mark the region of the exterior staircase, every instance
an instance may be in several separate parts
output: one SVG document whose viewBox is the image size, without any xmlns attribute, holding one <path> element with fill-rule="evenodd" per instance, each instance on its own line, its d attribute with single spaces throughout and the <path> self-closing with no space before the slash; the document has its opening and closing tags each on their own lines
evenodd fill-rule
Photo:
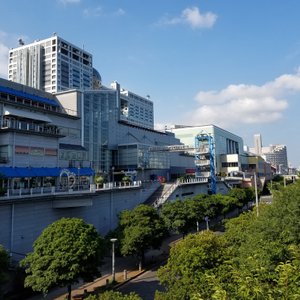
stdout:
<svg viewBox="0 0 300 300">
<path fill-rule="evenodd" d="M 157 191 L 158 192 L 153 194 L 153 198 L 151 197 L 154 201 L 151 204 L 156 208 L 160 207 L 160 206 L 166 202 L 171 195 L 177 188 L 179 184 L 179 180 L 177 180 L 173 183 L 166 183 L 161 186 Z"/>
</svg>

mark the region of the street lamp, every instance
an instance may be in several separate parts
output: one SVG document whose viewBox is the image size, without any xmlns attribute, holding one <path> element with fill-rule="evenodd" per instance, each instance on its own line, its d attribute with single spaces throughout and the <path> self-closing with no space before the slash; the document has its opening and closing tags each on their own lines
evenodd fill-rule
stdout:
<svg viewBox="0 0 300 300">
<path fill-rule="evenodd" d="M 112 169 L 112 187 L 114 187 L 114 172 L 115 168 L 113 165 L 111 169 Z"/>
<path fill-rule="evenodd" d="M 206 229 L 209 230 L 209 217 L 208 216 L 204 216 L 206 217 L 204 218 L 206 222 Z"/>
<path fill-rule="evenodd" d="M 79 192 L 80 182 L 80 166 L 78 166 L 78 190 Z"/>
<path fill-rule="evenodd" d="M 112 243 L 112 282 L 116 281 L 115 280 L 115 243 L 117 240 L 117 238 L 111 238 L 110 240 Z"/>
<path fill-rule="evenodd" d="M 259 215 L 259 211 L 258 202 L 258 198 L 257 183 L 256 172 L 254 172 L 254 181 L 255 189 L 256 205 L 256 212 L 258 218 Z"/>
</svg>

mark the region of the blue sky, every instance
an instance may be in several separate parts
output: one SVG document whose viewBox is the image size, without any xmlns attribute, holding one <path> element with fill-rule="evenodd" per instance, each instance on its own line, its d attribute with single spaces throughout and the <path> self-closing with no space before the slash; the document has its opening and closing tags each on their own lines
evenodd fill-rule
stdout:
<svg viewBox="0 0 300 300">
<path fill-rule="evenodd" d="M 144 96 L 149 95 L 154 103 L 156 125 L 161 128 L 170 124 L 183 124 L 196 125 L 215 124 L 242 137 L 245 143 L 252 147 L 254 134 L 261 132 L 264 146 L 271 144 L 286 144 L 288 148 L 288 157 L 291 164 L 296 167 L 300 167 L 300 146 L 298 117 L 300 112 L 300 0 L 222 0 L 204 0 L 200 1 L 178 0 L 154 0 L 150 1 L 128 0 L 12 0 L 1 3 L 0 36 L 0 76 L 7 78 L 7 50 L 17 46 L 17 42 L 20 37 L 27 43 L 51 36 L 53 32 L 93 54 L 94 66 L 101 74 L 104 85 L 109 86 L 113 80 L 117 80 L 123 88 Z"/>
</svg>

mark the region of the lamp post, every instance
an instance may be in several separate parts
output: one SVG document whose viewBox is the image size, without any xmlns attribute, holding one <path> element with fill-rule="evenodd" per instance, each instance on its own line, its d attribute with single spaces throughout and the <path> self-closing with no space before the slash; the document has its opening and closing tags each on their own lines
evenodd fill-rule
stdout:
<svg viewBox="0 0 300 300">
<path fill-rule="evenodd" d="M 115 280 L 115 243 L 117 240 L 117 238 L 111 238 L 110 240 L 112 243 L 112 282 L 116 281 Z"/>
<path fill-rule="evenodd" d="M 112 187 L 114 187 L 114 172 L 115 168 L 113 165 L 111 169 L 112 169 Z"/>
<path fill-rule="evenodd" d="M 256 214 L 258 218 L 259 215 L 258 201 L 258 197 L 257 184 L 256 172 L 254 172 L 254 181 L 255 189 L 256 205 Z"/>
<path fill-rule="evenodd" d="M 79 192 L 80 182 L 80 166 L 78 166 L 78 190 Z"/>
<path fill-rule="evenodd" d="M 208 232 L 209 229 L 209 217 L 208 216 L 204 216 L 206 217 L 204 218 L 206 222 L 206 228 Z"/>
</svg>

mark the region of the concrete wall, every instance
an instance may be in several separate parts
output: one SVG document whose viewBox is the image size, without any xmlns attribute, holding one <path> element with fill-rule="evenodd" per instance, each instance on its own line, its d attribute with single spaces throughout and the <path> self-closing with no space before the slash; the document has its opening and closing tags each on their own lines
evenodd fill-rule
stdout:
<svg viewBox="0 0 300 300">
<path fill-rule="evenodd" d="M 103 236 L 110 230 L 114 229 L 118 224 L 118 214 L 122 211 L 128 209 L 130 210 L 147 199 L 153 194 L 160 184 L 157 182 L 153 183 L 149 183 L 143 188 L 132 188 L 124 190 L 104 191 L 86 194 L 75 194 L 71 196 L 47 196 L 39 198 L 24 198 L 16 200 L 0 200 L 0 244 L 4 246 L 12 255 L 15 260 L 19 260 L 23 258 L 25 254 L 31 251 L 33 243 L 46 227 L 55 221 L 63 217 L 72 217 L 81 218 L 86 222 L 94 225 L 100 234 Z M 207 184 L 192 184 L 190 185 L 183 185 L 175 190 L 171 197 L 172 200 L 192 197 L 200 193 L 207 193 Z M 227 188 L 222 182 L 218 182 L 218 192 L 223 194 L 227 192 Z"/>
<path fill-rule="evenodd" d="M 86 222 L 94 225 L 100 234 L 103 236 L 110 230 L 116 228 L 118 221 L 118 214 L 125 209 L 132 209 L 137 205 L 144 202 L 155 190 L 159 185 L 156 183 L 146 189 L 140 188 L 133 188 L 124 190 L 104 191 L 97 193 L 82 194 L 69 196 L 56 196 L 37 198 L 26 198 L 15 200 L 0 200 L 0 244 L 4 246 L 8 251 L 12 253 L 14 259 L 19 260 L 23 258 L 25 254 L 32 250 L 32 244 L 45 228 L 50 224 L 63 217 L 72 217 L 81 218 Z"/>
<path fill-rule="evenodd" d="M 187 198 L 191 198 L 199 194 L 207 194 L 208 188 L 208 183 L 199 183 L 195 184 L 185 184 L 178 186 L 176 190 L 170 195 L 169 200 L 170 201 L 174 201 L 178 199 L 182 200 Z M 227 194 L 228 190 L 228 186 L 225 185 L 223 181 L 218 181 L 217 184 L 217 193 L 223 194 Z"/>
</svg>

